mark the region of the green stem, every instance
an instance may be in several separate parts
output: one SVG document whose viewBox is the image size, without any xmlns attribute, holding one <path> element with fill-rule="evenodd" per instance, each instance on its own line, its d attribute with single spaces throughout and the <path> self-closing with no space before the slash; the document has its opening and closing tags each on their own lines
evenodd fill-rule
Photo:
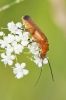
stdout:
<svg viewBox="0 0 66 100">
<path fill-rule="evenodd" d="M 5 50 L 0 50 L 0 52 L 5 52 Z"/>
<path fill-rule="evenodd" d="M 3 6 L 0 8 L 0 12 L 4 10 L 9 8 L 14 5 L 21 2 L 21 1 L 25 1 L 23 0 L 16 0 L 12 2 Z"/>
</svg>

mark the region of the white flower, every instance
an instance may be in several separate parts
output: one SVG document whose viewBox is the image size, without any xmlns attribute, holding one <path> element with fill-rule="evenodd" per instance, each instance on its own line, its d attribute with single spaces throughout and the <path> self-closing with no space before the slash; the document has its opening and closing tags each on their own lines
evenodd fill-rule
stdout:
<svg viewBox="0 0 66 100">
<path fill-rule="evenodd" d="M 7 38 L 9 43 L 12 43 L 15 39 L 14 35 L 10 34 L 8 34 Z"/>
<path fill-rule="evenodd" d="M 8 34 L 6 37 L 5 34 L 2 32 L 0 32 L 0 36 L 4 36 L 2 38 L 4 39 L 0 39 L 0 48 L 3 48 L 5 52 L 6 53 L 1 53 L 0 55 L 2 59 L 1 61 L 6 65 L 7 63 L 10 67 L 13 63 L 13 61 L 16 57 L 16 61 L 17 60 L 16 56 L 11 53 L 18 54 L 22 53 L 25 46 L 29 49 L 29 53 L 30 52 L 33 54 L 31 58 L 27 57 L 32 61 L 34 61 L 34 62 L 38 67 L 42 67 L 44 63 L 45 64 L 49 63 L 48 62 L 48 59 L 46 58 L 42 59 L 40 56 L 40 51 L 41 53 L 42 48 L 39 47 L 40 44 L 36 42 L 36 41 L 33 37 L 31 38 L 30 34 L 24 30 L 23 32 L 22 27 L 22 23 L 19 22 L 15 24 L 12 20 L 12 22 L 9 22 L 7 25 L 8 28 L 7 28 L 10 32 L 12 34 Z M 16 76 L 15 77 L 19 79 L 23 77 L 23 76 L 28 74 L 29 72 L 28 70 L 24 69 L 26 65 L 25 63 L 20 63 L 22 64 L 17 63 L 16 63 L 14 68 L 13 66 L 13 72 Z"/>
<path fill-rule="evenodd" d="M 34 55 L 34 62 L 40 67 L 42 67 L 43 62 L 42 58 L 39 57 L 39 55 Z"/>
<path fill-rule="evenodd" d="M 48 63 L 48 59 L 46 58 L 42 59 L 41 57 L 40 59 L 40 54 L 36 54 L 35 56 L 34 54 L 34 62 L 40 67 L 42 67 L 43 64 L 47 64 Z"/>
<path fill-rule="evenodd" d="M 15 35 L 15 41 L 18 42 L 21 40 L 20 36 L 19 35 Z M 22 33 L 21 32 L 21 34 L 22 34 Z"/>
<path fill-rule="evenodd" d="M 7 54 L 3 53 L 2 52 L 1 57 L 4 58 L 0 61 L 4 62 L 5 66 L 7 64 L 11 66 L 13 63 L 12 59 L 13 61 L 15 59 L 15 57 L 12 53 L 12 56 L 11 53 L 5 53 Z"/>
<path fill-rule="evenodd" d="M 3 36 L 5 34 L 2 32 L 0 32 L 0 36 Z"/>
<path fill-rule="evenodd" d="M 38 54 L 39 52 L 39 50 L 38 45 L 39 47 L 38 43 L 34 42 L 30 44 L 29 43 L 28 48 L 32 54 Z"/>
<path fill-rule="evenodd" d="M 43 59 L 43 64 L 47 64 L 48 63 L 48 59 L 46 58 Z"/>
<path fill-rule="evenodd" d="M 14 54 L 19 54 L 23 51 L 24 47 L 20 44 L 17 44 L 17 42 L 15 40 L 12 44 L 14 52 L 16 53 Z"/>
<path fill-rule="evenodd" d="M 16 44 L 17 46 L 17 41 L 14 41 L 10 44 L 14 47 Z"/>
<path fill-rule="evenodd" d="M 20 28 L 22 27 L 22 23 L 18 22 L 17 24 L 16 22 L 16 26 Z"/>
<path fill-rule="evenodd" d="M 13 73 L 17 75 L 15 77 L 19 79 L 23 77 L 23 76 L 28 74 L 30 72 L 27 70 L 23 68 L 27 65 L 25 63 L 21 63 L 21 65 L 18 63 L 15 64 L 15 69 L 13 66 Z"/>
<path fill-rule="evenodd" d="M 14 22 L 12 21 L 13 22 L 9 22 L 7 25 L 9 31 L 11 31 L 11 33 L 15 33 L 15 29 L 16 31 L 17 29 L 15 26 Z"/>
<path fill-rule="evenodd" d="M 27 41 L 29 37 L 29 32 L 22 32 L 24 33 L 20 34 L 19 35 L 22 41 Z"/>
<path fill-rule="evenodd" d="M 14 34 L 18 34 L 22 33 L 22 28 L 21 30 L 22 24 L 19 22 L 15 24 L 14 24 L 13 20 L 11 23 L 10 21 L 7 25 L 9 31 L 12 31 L 10 32 Z"/>
<path fill-rule="evenodd" d="M 5 36 L 3 40 L 1 38 L 0 41 L 1 48 L 5 48 L 9 43 L 8 38 Z"/>
<path fill-rule="evenodd" d="M 24 46 L 27 46 L 29 42 L 27 41 L 23 41 L 20 43 Z"/>
<path fill-rule="evenodd" d="M 4 36 L 3 41 L 1 38 L 0 40 L 1 48 L 4 48 L 8 46 L 9 44 L 10 43 L 14 41 L 14 35 L 8 34 L 8 36 Z"/>
<path fill-rule="evenodd" d="M 23 46 L 27 46 L 29 42 L 28 40 L 29 38 L 29 33 L 27 32 L 23 32 L 22 36 L 21 37 L 21 41 L 22 39 L 21 43 Z"/>
<path fill-rule="evenodd" d="M 8 44 L 6 49 L 5 47 L 6 52 L 12 53 L 13 51 L 13 47 L 9 44 Z"/>
</svg>

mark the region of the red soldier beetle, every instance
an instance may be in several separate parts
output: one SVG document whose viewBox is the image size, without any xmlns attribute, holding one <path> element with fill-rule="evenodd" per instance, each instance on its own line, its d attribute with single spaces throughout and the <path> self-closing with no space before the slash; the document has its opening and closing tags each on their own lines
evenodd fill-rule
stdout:
<svg viewBox="0 0 66 100">
<path fill-rule="evenodd" d="M 36 41 L 39 45 L 40 50 L 41 48 L 40 56 L 42 59 L 46 58 L 46 54 L 49 49 L 48 39 L 47 38 L 40 28 L 37 26 L 30 16 L 26 15 L 22 17 L 22 20 L 24 24 L 25 25 L 27 30 L 29 31 L 32 36 L 33 37 L 34 37 Z M 49 65 L 52 77 L 53 82 L 54 80 L 53 75 L 51 67 L 49 60 L 48 61 Z M 38 82 L 40 78 L 42 72 L 42 68 L 41 67 L 41 71 L 38 79 L 35 85 L 35 87 Z"/>
</svg>

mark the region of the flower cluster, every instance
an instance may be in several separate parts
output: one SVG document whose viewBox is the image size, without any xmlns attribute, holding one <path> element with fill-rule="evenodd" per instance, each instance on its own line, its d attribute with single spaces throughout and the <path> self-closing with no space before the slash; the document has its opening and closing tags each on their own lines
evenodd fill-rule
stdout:
<svg viewBox="0 0 66 100">
<path fill-rule="evenodd" d="M 17 76 L 15 77 L 19 79 L 21 78 L 25 75 L 26 75 L 30 72 L 27 70 L 23 68 L 27 65 L 25 64 L 27 63 L 23 62 L 20 64 L 16 61 L 15 66 L 14 64 L 14 68 L 13 65 L 14 60 L 18 59 L 17 58 L 16 54 L 17 55 L 18 55 L 23 52 L 23 51 L 25 47 L 30 50 L 28 51 L 33 54 L 32 55 L 32 56 L 31 58 L 27 57 L 32 61 L 35 61 L 33 62 L 39 66 L 37 67 L 42 67 L 43 64 L 47 64 L 48 62 L 47 58 L 42 59 L 40 56 L 40 51 L 38 42 L 37 44 L 35 40 L 33 37 L 31 39 L 29 32 L 26 32 L 25 30 L 25 26 L 21 23 L 19 22 L 15 24 L 12 20 L 12 22 L 10 22 L 7 24 L 7 28 L 9 32 L 10 33 L 6 36 L 4 32 L 1 31 L 0 34 L 1 39 L 0 40 L 0 52 L 1 60 L 5 65 L 5 67 L 7 63 L 8 65 L 13 67 L 10 67 L 13 69 L 13 73 Z"/>
</svg>

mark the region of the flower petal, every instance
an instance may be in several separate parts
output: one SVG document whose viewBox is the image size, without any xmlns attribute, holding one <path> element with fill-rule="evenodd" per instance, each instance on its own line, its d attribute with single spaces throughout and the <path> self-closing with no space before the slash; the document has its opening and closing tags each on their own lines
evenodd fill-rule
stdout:
<svg viewBox="0 0 66 100">
<path fill-rule="evenodd" d="M 48 59 L 46 58 L 44 58 L 43 63 L 46 64 L 48 63 Z"/>
<path fill-rule="evenodd" d="M 29 71 L 25 69 L 23 69 L 23 74 L 26 75 L 30 72 Z"/>
</svg>

